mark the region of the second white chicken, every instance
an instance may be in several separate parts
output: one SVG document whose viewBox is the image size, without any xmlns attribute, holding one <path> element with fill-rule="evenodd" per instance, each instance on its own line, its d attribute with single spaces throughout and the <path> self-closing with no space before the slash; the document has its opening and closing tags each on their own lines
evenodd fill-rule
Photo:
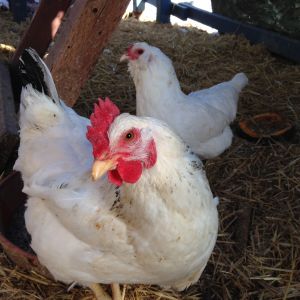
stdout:
<svg viewBox="0 0 300 300">
<path fill-rule="evenodd" d="M 229 125 L 235 118 L 237 110 L 237 106 L 240 92 L 248 83 L 248 79 L 244 73 L 239 73 L 233 77 L 230 81 L 224 82 L 207 89 L 200 90 L 186 95 L 182 91 L 173 66 L 171 60 L 158 48 L 151 46 L 144 42 L 139 42 L 129 47 L 124 55 L 121 57 L 121 61 L 128 60 L 129 71 L 134 81 L 136 89 L 137 111 L 137 116 L 151 116 L 162 120 L 168 123 L 192 149 L 196 153 L 202 158 L 206 159 L 213 158 L 219 155 L 231 145 L 233 136 L 232 130 Z"/>
</svg>

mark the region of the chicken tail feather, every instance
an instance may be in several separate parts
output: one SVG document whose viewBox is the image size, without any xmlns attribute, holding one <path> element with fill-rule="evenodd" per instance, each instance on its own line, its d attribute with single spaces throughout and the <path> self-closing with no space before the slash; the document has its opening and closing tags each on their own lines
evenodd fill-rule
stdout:
<svg viewBox="0 0 300 300">
<path fill-rule="evenodd" d="M 33 48 L 28 48 L 24 50 L 22 55 L 19 60 L 19 70 L 22 86 L 25 87 L 30 83 L 34 89 L 46 95 L 57 105 L 61 104 L 52 76 L 48 68 L 44 62 Z"/>
<path fill-rule="evenodd" d="M 248 80 L 247 76 L 243 73 L 239 73 L 237 74 L 233 77 L 231 81 L 236 90 L 239 92 L 248 84 Z"/>
</svg>

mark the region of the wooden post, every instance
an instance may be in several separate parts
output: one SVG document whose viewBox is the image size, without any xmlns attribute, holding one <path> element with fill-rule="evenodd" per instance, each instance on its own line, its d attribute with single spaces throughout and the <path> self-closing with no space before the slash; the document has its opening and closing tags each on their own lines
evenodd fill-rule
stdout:
<svg viewBox="0 0 300 300">
<path fill-rule="evenodd" d="M 68 12 L 68 16 L 60 29 L 58 36 L 46 59 L 46 63 L 50 69 L 57 87 L 59 95 L 68 105 L 72 106 L 76 101 L 79 96 L 81 89 L 86 81 L 91 70 L 112 33 L 116 27 L 125 11 L 130 0 L 120 0 L 116 1 L 106 0 L 77 0 L 70 8 Z"/>
<path fill-rule="evenodd" d="M 24 49 L 30 47 L 34 48 L 42 58 L 44 56 L 60 25 L 63 17 L 66 11 L 71 4 L 72 0 L 57 0 L 53 1 L 47 0 L 41 0 L 38 8 L 32 20 L 30 25 L 27 30 L 23 36 L 21 41 L 12 59 L 10 67 L 12 81 L 13 91 L 14 96 L 17 107 L 19 103 L 21 91 L 21 84 L 20 80 L 18 76 L 18 60 Z"/>
<path fill-rule="evenodd" d="M 14 102 L 9 72 L 8 67 L 4 62 L 0 62 L 0 172 L 1 174 L 4 170 L 7 162 L 18 141 L 18 128 L 16 115 L 14 106 Z"/>
<path fill-rule="evenodd" d="M 50 43 L 53 39 L 57 31 L 63 17 L 66 11 L 71 4 L 72 0 L 58 0 L 52 1 L 46 0 L 42 0 L 33 18 L 29 27 L 22 38 L 22 40 L 13 57 L 12 61 L 13 65 L 17 63 L 19 57 L 25 48 L 32 47 L 38 52 L 41 57 L 43 57 Z"/>
</svg>

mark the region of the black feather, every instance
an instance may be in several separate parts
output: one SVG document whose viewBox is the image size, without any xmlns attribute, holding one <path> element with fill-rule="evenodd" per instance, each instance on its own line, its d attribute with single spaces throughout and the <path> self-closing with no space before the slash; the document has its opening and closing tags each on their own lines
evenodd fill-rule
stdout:
<svg viewBox="0 0 300 300">
<path fill-rule="evenodd" d="M 19 60 L 19 67 L 18 65 L 19 72 L 19 76 L 21 80 L 22 86 L 27 86 L 25 85 L 31 84 L 34 88 L 40 92 L 45 94 L 51 98 L 50 92 L 45 79 L 42 67 L 40 65 L 39 60 L 41 59 L 36 51 L 32 47 L 24 50 Z"/>
</svg>

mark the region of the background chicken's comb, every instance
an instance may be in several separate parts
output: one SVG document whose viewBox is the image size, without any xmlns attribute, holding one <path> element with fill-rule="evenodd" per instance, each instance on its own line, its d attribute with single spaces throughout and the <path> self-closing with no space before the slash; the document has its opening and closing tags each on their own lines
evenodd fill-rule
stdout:
<svg viewBox="0 0 300 300">
<path fill-rule="evenodd" d="M 126 48 L 126 52 L 129 53 L 130 53 L 134 45 L 132 44 L 131 44 Z"/>
<path fill-rule="evenodd" d="M 109 143 L 108 138 L 107 132 L 111 124 L 114 120 L 117 115 L 121 114 L 118 108 L 107 96 L 103 101 L 100 97 L 99 99 L 98 106 L 96 103 L 94 107 L 94 111 L 90 118 L 91 124 L 88 128 L 86 136 L 93 146 L 94 157 L 99 157 L 103 152 L 108 150 Z"/>
</svg>

